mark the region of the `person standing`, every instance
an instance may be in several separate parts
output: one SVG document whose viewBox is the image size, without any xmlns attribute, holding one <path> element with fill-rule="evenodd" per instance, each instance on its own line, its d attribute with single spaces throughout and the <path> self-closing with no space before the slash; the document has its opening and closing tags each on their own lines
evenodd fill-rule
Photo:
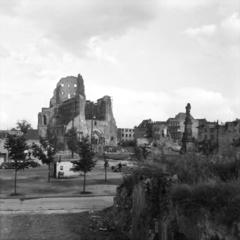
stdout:
<svg viewBox="0 0 240 240">
<path fill-rule="evenodd" d="M 121 172 L 122 166 L 121 161 L 119 164 L 119 172 Z"/>
</svg>

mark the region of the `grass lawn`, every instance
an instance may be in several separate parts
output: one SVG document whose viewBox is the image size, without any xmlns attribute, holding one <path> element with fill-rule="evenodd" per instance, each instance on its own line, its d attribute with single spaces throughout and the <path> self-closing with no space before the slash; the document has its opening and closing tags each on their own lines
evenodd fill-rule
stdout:
<svg viewBox="0 0 240 240">
<path fill-rule="evenodd" d="M 51 197 L 58 196 L 80 196 L 83 189 L 83 173 L 79 172 L 80 176 L 76 176 L 71 178 L 63 178 L 59 179 L 55 178 L 51 178 L 50 183 L 47 182 L 48 170 L 47 166 L 44 165 L 39 168 L 33 169 L 29 169 L 24 171 L 20 171 L 17 177 L 17 193 L 23 196 L 28 197 L 47 196 Z M 115 195 L 116 191 L 116 187 L 121 183 L 123 178 L 121 173 L 114 173 L 108 167 L 107 176 L 107 182 L 105 182 L 105 172 L 103 166 L 103 161 L 99 160 L 96 165 L 92 172 L 88 173 L 86 177 L 86 191 L 90 191 L 94 195 Z M 14 170 L 10 169 L 8 170 L 0 170 L 0 198 L 8 198 L 10 194 L 14 193 Z"/>
<path fill-rule="evenodd" d="M 80 193 L 83 189 L 83 176 L 76 177 L 67 179 L 59 179 L 51 178 L 50 184 L 47 181 L 47 177 L 35 176 L 37 177 L 30 177 L 26 179 L 17 179 L 17 193 L 21 194 L 21 195 L 30 197 L 41 196 L 75 196 L 81 195 Z M 92 176 L 86 176 L 86 191 L 91 191 L 95 195 L 113 195 L 116 193 L 116 189 L 117 185 L 121 184 L 122 178 L 119 173 L 119 178 L 109 178 L 114 173 L 110 173 L 106 182 L 103 174 L 93 179 Z M 0 197 L 4 198 L 9 197 L 10 194 L 14 192 L 14 179 L 0 179 Z"/>
</svg>

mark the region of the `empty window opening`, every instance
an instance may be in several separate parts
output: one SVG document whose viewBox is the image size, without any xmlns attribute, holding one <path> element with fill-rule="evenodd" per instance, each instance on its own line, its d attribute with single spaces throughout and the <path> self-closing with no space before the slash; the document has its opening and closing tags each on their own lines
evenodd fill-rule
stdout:
<svg viewBox="0 0 240 240">
<path fill-rule="evenodd" d="M 61 87 L 64 87 L 64 85 L 65 84 L 61 83 Z"/>
<path fill-rule="evenodd" d="M 62 91 L 62 96 L 64 93 L 64 91 Z"/>
<path fill-rule="evenodd" d="M 43 115 L 43 125 L 47 125 L 47 119 L 46 115 Z"/>
<path fill-rule="evenodd" d="M 131 137 L 131 134 L 129 134 L 129 137 Z"/>
<path fill-rule="evenodd" d="M 77 87 L 77 84 L 74 84 L 74 87 Z"/>
<path fill-rule="evenodd" d="M 114 137 L 111 137 L 112 142 L 114 139 Z"/>
<path fill-rule="evenodd" d="M 63 170 L 63 166 L 60 166 L 60 170 Z"/>
<path fill-rule="evenodd" d="M 70 94 L 68 94 L 68 99 L 70 99 Z"/>
<path fill-rule="evenodd" d="M 94 125 L 97 126 L 97 122 L 95 120 Z"/>
<path fill-rule="evenodd" d="M 122 134 L 122 137 L 124 137 L 124 134 Z"/>
<path fill-rule="evenodd" d="M 70 87 L 70 84 L 68 82 L 68 87 Z"/>
<path fill-rule="evenodd" d="M 73 94 L 76 95 L 76 93 Z"/>
<path fill-rule="evenodd" d="M 126 137 L 128 137 L 128 134 L 126 134 Z"/>
</svg>

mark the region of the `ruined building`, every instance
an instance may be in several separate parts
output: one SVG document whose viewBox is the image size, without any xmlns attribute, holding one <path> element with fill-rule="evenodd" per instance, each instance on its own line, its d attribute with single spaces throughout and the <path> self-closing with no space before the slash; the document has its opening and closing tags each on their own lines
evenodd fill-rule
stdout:
<svg viewBox="0 0 240 240">
<path fill-rule="evenodd" d="M 91 133 L 94 137 L 94 142 L 97 147 L 104 144 L 109 145 L 117 145 L 117 126 L 113 115 L 111 98 L 108 96 L 98 99 L 96 103 L 86 100 L 84 82 L 82 77 L 80 74 L 76 77 L 72 76 L 60 79 L 54 91 L 53 96 L 51 99 L 49 108 L 42 108 L 42 111 L 38 115 L 38 129 L 40 137 L 45 137 L 46 135 L 47 128 L 49 128 L 51 132 L 57 136 L 60 142 L 66 144 L 66 137 L 65 135 L 72 126 L 76 127 L 80 139 L 81 135 L 87 135 L 91 136 Z"/>
</svg>

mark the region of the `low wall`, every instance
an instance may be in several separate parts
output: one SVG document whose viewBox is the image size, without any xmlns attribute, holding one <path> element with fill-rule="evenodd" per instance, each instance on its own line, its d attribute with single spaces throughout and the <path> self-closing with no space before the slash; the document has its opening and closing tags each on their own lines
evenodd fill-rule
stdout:
<svg viewBox="0 0 240 240">
<path fill-rule="evenodd" d="M 169 191 L 172 186 L 178 182 L 175 176 L 172 177 L 165 175 L 156 180 L 152 178 L 142 179 L 130 189 L 133 182 L 128 182 L 129 186 L 119 187 L 115 199 L 114 203 L 117 219 L 115 223 L 128 233 L 130 238 L 133 240 L 240 240 L 240 222 L 221 223 L 216 219 L 214 217 L 214 213 L 203 207 L 197 207 L 197 211 L 194 211 L 194 208 L 189 211 L 183 210 L 180 205 L 175 202 L 173 202 L 169 196 Z"/>
</svg>

